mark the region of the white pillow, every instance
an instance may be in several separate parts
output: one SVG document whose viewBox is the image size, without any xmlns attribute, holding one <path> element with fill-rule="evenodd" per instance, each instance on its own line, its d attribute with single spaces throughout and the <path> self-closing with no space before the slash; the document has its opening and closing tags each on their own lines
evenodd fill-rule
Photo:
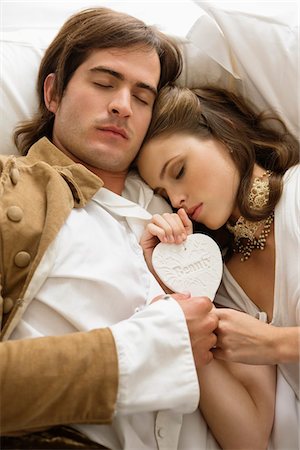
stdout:
<svg viewBox="0 0 300 450">
<path fill-rule="evenodd" d="M 300 105 L 299 56 L 299 31 L 297 2 L 252 2 L 252 4 L 240 2 L 229 5 L 223 2 L 195 1 L 209 16 L 202 16 L 195 23 L 187 36 L 194 48 L 192 58 L 188 59 L 185 82 L 190 85 L 199 85 L 209 81 L 214 82 L 223 87 L 234 88 L 252 101 L 259 110 L 272 108 L 283 118 L 290 131 L 299 136 L 300 123 L 299 118 Z M 203 51 L 218 68 L 213 70 L 208 66 L 203 71 Z"/>
<path fill-rule="evenodd" d="M 14 127 L 21 121 L 31 117 L 37 106 L 36 82 L 38 70 L 42 56 L 46 48 L 51 41 L 54 34 L 48 31 L 39 34 L 39 39 L 35 30 L 17 30 L 19 31 L 4 32 L 2 33 L 0 49 L 0 58 L 2 67 L 1 74 L 1 82 L 0 91 L 1 95 L 0 112 L 0 130 L 1 140 L 0 153 L 18 153 L 13 143 L 12 136 Z"/>
</svg>

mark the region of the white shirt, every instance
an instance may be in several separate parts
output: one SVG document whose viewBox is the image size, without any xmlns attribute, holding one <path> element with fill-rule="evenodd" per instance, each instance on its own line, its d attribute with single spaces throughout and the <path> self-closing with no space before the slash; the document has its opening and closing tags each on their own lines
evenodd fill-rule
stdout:
<svg viewBox="0 0 300 450">
<path fill-rule="evenodd" d="M 284 186 L 281 198 L 275 209 L 274 226 L 276 259 L 275 272 L 275 282 L 273 316 L 271 324 L 275 326 L 289 327 L 300 326 L 300 166 L 298 165 L 289 169 L 284 176 L 283 180 Z M 275 421 L 272 438 L 273 446 L 270 448 L 298 450 L 300 444 L 299 427 L 300 422 L 299 379 L 299 363 L 279 364 L 277 379 L 276 408 Z M 261 312 L 241 288 L 225 266 L 224 269 L 222 282 L 216 297 L 216 303 L 243 311 L 254 316 Z"/>
<path fill-rule="evenodd" d="M 141 203 L 142 207 L 103 188 L 99 190 L 92 200 L 85 208 L 73 210 L 38 268 L 44 280 L 12 335 L 12 339 L 90 330 L 94 328 L 110 326 L 116 341 L 119 363 L 120 378 L 116 415 L 112 425 L 81 425 L 77 427 L 92 439 L 112 449 L 144 450 L 148 449 L 173 450 L 177 448 L 184 450 L 218 448 L 197 408 L 199 400 L 199 388 L 185 318 L 179 305 L 173 300 L 159 302 L 148 306 L 152 299 L 164 292 L 148 269 L 138 242 L 145 225 L 151 216 L 144 208 L 151 208 L 157 200 L 150 189 L 135 175 L 131 175 L 127 181 L 125 193 Z"/>
</svg>

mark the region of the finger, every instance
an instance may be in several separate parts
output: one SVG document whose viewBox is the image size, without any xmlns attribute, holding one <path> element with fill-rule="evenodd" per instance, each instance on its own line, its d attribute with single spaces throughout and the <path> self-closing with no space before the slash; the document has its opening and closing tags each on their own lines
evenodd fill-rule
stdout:
<svg viewBox="0 0 300 450">
<path fill-rule="evenodd" d="M 159 241 L 159 239 L 149 231 L 148 226 L 150 224 L 148 224 L 145 229 L 142 235 L 140 240 L 140 244 L 144 250 L 146 249 L 155 247 Z"/>
<path fill-rule="evenodd" d="M 191 297 L 191 294 L 188 292 L 177 293 L 179 292 L 175 293 L 172 293 L 172 297 L 177 300 L 185 300 Z"/>
<path fill-rule="evenodd" d="M 210 349 L 212 350 L 216 348 L 217 348 L 217 337 L 215 333 L 212 333 L 210 337 Z"/>
<path fill-rule="evenodd" d="M 199 304 L 204 312 L 211 312 L 217 322 L 218 322 L 218 318 L 213 309 L 214 306 L 212 302 L 209 298 L 205 296 L 200 296 L 202 297 L 194 297 L 199 303 Z"/>
<path fill-rule="evenodd" d="M 151 223 L 156 226 L 160 228 L 164 231 L 164 233 L 160 234 L 165 236 L 165 240 L 161 241 L 164 242 L 174 243 L 175 241 L 173 234 L 173 230 L 172 227 L 169 222 L 166 218 L 168 214 L 164 214 L 164 216 L 158 214 L 154 214 L 152 218 Z"/>
<path fill-rule="evenodd" d="M 167 223 L 168 223 L 172 230 L 172 234 L 174 239 L 175 244 L 180 244 L 186 239 L 187 235 L 185 228 L 180 217 L 177 213 L 171 214 L 165 213 L 167 214 L 163 214 L 163 217 Z"/>
<path fill-rule="evenodd" d="M 208 364 L 212 361 L 214 357 L 212 352 L 209 350 L 206 351 L 201 349 L 202 350 L 195 353 L 194 354 L 195 362 L 197 367 L 203 367 Z"/>
<path fill-rule="evenodd" d="M 227 308 L 216 308 L 216 314 L 218 315 L 219 319 L 225 319 L 227 315 L 227 313 L 229 309 Z"/>
<path fill-rule="evenodd" d="M 212 351 L 210 351 L 212 350 L 208 351 L 207 357 L 207 361 L 206 364 L 209 364 L 214 358 Z"/>
<path fill-rule="evenodd" d="M 147 226 L 147 231 L 153 236 L 157 237 L 160 241 L 165 243 L 169 242 L 165 229 L 159 226 L 152 223 L 149 223 Z"/>
<path fill-rule="evenodd" d="M 215 348 L 211 348 L 211 352 L 213 356 L 213 358 L 221 360 L 228 360 L 228 357 L 227 359 L 225 353 L 221 348 L 217 347 Z"/>
<path fill-rule="evenodd" d="M 149 303 L 151 304 L 160 300 L 165 300 L 167 296 L 165 295 L 167 294 L 161 294 L 153 298 L 151 302 Z M 172 297 L 173 299 L 173 295 L 172 293 Z"/>
<path fill-rule="evenodd" d="M 191 293 L 188 291 L 184 291 L 182 292 L 177 292 L 174 294 L 180 295 L 185 297 L 183 298 L 191 298 Z"/>
<path fill-rule="evenodd" d="M 193 226 L 192 222 L 189 218 L 186 212 L 183 208 L 180 208 L 177 212 L 183 224 L 187 234 L 192 234 L 193 232 Z"/>
</svg>

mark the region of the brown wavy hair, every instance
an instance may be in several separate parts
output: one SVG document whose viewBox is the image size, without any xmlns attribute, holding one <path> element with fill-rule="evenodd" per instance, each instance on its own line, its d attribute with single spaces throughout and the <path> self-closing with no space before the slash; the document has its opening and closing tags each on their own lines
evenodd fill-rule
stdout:
<svg viewBox="0 0 300 450">
<path fill-rule="evenodd" d="M 287 129 L 282 120 L 274 114 L 257 113 L 252 105 L 242 97 L 231 92 L 213 86 L 191 89 L 170 85 L 161 90 L 156 101 L 150 126 L 145 138 L 144 143 L 159 135 L 177 133 L 184 133 L 191 134 L 202 139 L 209 139 L 213 138 L 225 144 L 239 172 L 241 180 L 237 196 L 237 202 L 240 212 L 246 219 L 254 221 L 266 219 L 274 209 L 280 197 L 282 190 L 282 177 L 286 170 L 299 162 L 300 149 L 299 143 Z M 257 210 L 253 210 L 248 203 L 248 195 L 253 182 L 252 178 L 253 168 L 255 163 L 267 170 L 273 171 L 270 177 L 270 195 L 268 204 L 264 208 Z"/>
<path fill-rule="evenodd" d="M 161 66 L 161 72 L 159 84 L 159 89 L 167 83 L 175 81 L 182 69 L 182 56 L 176 40 L 166 35 L 153 26 L 149 26 L 140 20 L 129 15 L 106 8 L 99 7 L 84 10 L 70 17 L 62 27 L 46 51 L 40 65 L 37 83 L 37 89 L 39 104 L 37 113 L 32 120 L 24 122 L 17 127 L 14 134 L 14 141 L 21 154 L 25 155 L 33 143 L 45 135 L 51 140 L 52 135 L 54 115 L 45 107 L 43 89 L 45 78 L 51 73 L 55 73 L 54 91 L 60 101 L 61 100 L 68 83 L 76 69 L 84 62 L 92 49 L 119 48 L 125 48 L 138 45 L 156 51 L 159 57 Z"/>
</svg>

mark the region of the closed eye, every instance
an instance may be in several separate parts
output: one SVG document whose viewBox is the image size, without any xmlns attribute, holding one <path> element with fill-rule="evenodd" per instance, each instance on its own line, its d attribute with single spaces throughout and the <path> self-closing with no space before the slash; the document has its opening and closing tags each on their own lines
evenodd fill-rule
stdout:
<svg viewBox="0 0 300 450">
<path fill-rule="evenodd" d="M 98 83 L 94 82 L 93 84 L 99 87 L 104 88 L 112 88 L 113 86 L 108 84 Z"/>
<path fill-rule="evenodd" d="M 183 165 L 175 177 L 176 180 L 180 179 L 184 174 L 184 171 L 185 169 Z"/>
<path fill-rule="evenodd" d="M 148 102 L 148 101 L 145 100 L 135 95 L 133 96 L 140 102 L 146 105 L 150 104 Z"/>
</svg>

